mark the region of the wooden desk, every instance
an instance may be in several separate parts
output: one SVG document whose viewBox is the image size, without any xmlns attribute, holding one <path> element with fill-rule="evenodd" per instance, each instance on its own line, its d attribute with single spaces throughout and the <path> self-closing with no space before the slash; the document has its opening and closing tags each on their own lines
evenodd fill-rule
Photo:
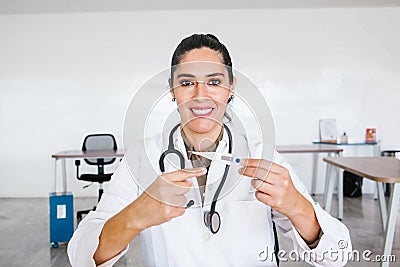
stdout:
<svg viewBox="0 0 400 267">
<path fill-rule="evenodd" d="M 57 188 L 57 163 L 60 159 L 61 162 L 62 174 L 62 192 L 67 192 L 66 166 L 66 159 L 74 159 L 97 158 L 120 158 L 124 156 L 123 150 L 95 150 L 84 152 L 81 150 L 69 150 L 65 151 L 62 151 L 51 155 L 51 157 L 55 159 L 54 172 L 54 176 L 52 182 L 51 188 L 52 192 L 56 192 Z"/>
<path fill-rule="evenodd" d="M 339 157 L 343 151 L 343 149 L 337 146 L 332 145 L 320 144 L 314 144 L 310 145 L 277 145 L 276 148 L 277 152 L 284 154 L 285 153 L 313 153 L 313 164 L 312 181 L 311 194 L 314 195 L 316 190 L 318 178 L 317 179 L 318 174 L 318 170 L 319 154 L 322 153 L 328 153 L 328 156 L 332 157 L 333 156 Z M 344 210 L 339 207 L 343 205 L 343 195 L 338 202 L 339 210 Z M 325 182 L 325 189 L 324 194 L 326 194 L 328 181 L 327 179 Z M 339 218 L 342 218 L 342 213 L 339 213 Z"/>
<path fill-rule="evenodd" d="M 385 233 L 384 246 L 382 255 L 389 255 L 392 250 L 393 241 L 400 198 L 400 160 L 388 157 L 342 157 L 338 158 L 324 158 L 323 160 L 329 164 L 336 167 L 377 182 L 378 198 L 379 198 L 383 229 Z M 393 183 L 393 189 L 391 193 L 389 205 L 389 213 L 387 216 L 387 212 L 383 188 L 383 183 Z M 329 182 L 328 198 L 332 198 L 333 184 Z M 380 266 L 389 266 L 389 262 L 382 262 Z"/>
<path fill-rule="evenodd" d="M 51 157 L 56 159 L 60 159 L 65 158 L 65 159 L 70 158 L 76 158 L 74 159 L 81 158 L 106 158 L 123 157 L 124 153 L 122 149 L 114 151 L 115 150 L 93 150 L 85 152 L 81 150 L 72 150 L 62 151 L 54 154 L 53 153 Z"/>
<path fill-rule="evenodd" d="M 343 151 L 343 149 L 336 146 L 321 144 L 315 144 L 311 145 L 278 145 L 276 146 L 276 150 L 280 153 L 339 153 Z"/>
<path fill-rule="evenodd" d="M 365 142 L 365 140 L 358 140 L 348 139 L 350 140 L 346 143 L 342 143 L 338 142 L 334 143 L 326 142 L 322 142 L 318 140 L 314 140 L 313 143 L 314 144 L 323 144 L 328 146 L 347 147 L 372 147 L 373 151 L 371 156 L 379 157 L 380 156 L 380 140 L 379 140 L 375 142 Z"/>
</svg>

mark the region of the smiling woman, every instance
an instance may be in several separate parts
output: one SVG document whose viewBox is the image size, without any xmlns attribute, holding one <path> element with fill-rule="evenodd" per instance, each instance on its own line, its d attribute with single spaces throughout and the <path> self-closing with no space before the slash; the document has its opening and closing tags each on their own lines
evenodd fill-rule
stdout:
<svg viewBox="0 0 400 267">
<path fill-rule="evenodd" d="M 178 46 L 173 56 L 169 84 L 169 91 L 178 108 L 181 122 L 170 130 L 168 150 L 164 153 L 160 135 L 140 141 L 146 145 L 141 149 L 129 149 L 106 190 L 96 210 L 92 212 L 81 222 L 68 247 L 68 252 L 73 266 L 112 266 L 126 251 L 129 244 L 139 233 L 143 244 L 144 260 L 149 266 L 277 266 L 278 259 L 273 257 L 265 261 L 260 261 L 259 251 L 266 248 L 272 251 L 277 247 L 275 228 L 293 241 L 294 246 L 299 254 L 311 251 L 317 256 L 306 261 L 323 266 L 344 266 L 348 258 L 339 259 L 327 257 L 324 251 L 337 249 L 338 241 L 344 241 L 350 245 L 343 249 L 346 253 L 352 250 L 348 229 L 327 213 L 312 199 L 291 166 L 275 150 L 273 162 L 263 158 L 259 143 L 251 143 L 245 135 L 235 129 L 235 123 L 224 123 L 224 115 L 234 94 L 237 78 L 233 75 L 231 58 L 225 46 L 213 35 L 195 34 L 184 39 Z M 168 161 L 153 176 L 154 168 L 143 159 L 148 158 L 150 163 L 159 161 L 166 152 L 173 151 L 178 154 L 185 169 L 177 169 L 175 165 Z M 214 153 L 232 158 L 234 154 L 242 156 L 238 164 L 230 164 L 200 156 L 192 151 Z"/>
<path fill-rule="evenodd" d="M 234 82 L 229 84 L 228 77 L 228 72 L 225 65 L 221 64 L 221 60 L 210 48 L 201 48 L 190 51 L 183 59 L 184 62 L 189 58 L 195 58 L 201 62 L 188 61 L 177 66 L 175 68 L 173 77 L 171 78 L 172 82 L 171 94 L 176 100 L 181 118 L 182 129 L 185 135 L 198 152 L 208 148 L 199 146 L 205 138 L 210 139 L 215 142 L 222 130 L 222 123 L 229 99 L 233 96 L 234 90 Z"/>
</svg>

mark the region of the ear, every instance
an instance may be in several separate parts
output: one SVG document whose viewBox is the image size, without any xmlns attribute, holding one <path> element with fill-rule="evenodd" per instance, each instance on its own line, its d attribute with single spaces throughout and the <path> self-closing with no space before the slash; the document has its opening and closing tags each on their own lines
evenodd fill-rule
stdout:
<svg viewBox="0 0 400 267">
<path fill-rule="evenodd" d="M 237 77 L 235 76 L 233 76 L 233 80 L 231 85 L 230 86 L 230 92 L 229 97 L 232 97 L 234 94 L 236 86 L 237 81 Z"/>
<path fill-rule="evenodd" d="M 170 95 L 171 93 L 172 98 L 175 98 L 173 86 L 171 78 L 169 78 L 168 80 Z"/>
<path fill-rule="evenodd" d="M 172 89 L 173 86 L 171 76 L 168 80 L 168 84 L 170 89 Z"/>
</svg>

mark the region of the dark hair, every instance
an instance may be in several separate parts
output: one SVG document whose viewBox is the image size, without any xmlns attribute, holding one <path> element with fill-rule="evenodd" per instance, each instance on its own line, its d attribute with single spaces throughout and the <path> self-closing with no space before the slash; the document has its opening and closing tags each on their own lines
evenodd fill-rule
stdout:
<svg viewBox="0 0 400 267">
<path fill-rule="evenodd" d="M 185 54 L 194 49 L 198 49 L 204 47 L 211 49 L 221 54 L 223 60 L 223 64 L 227 66 L 228 75 L 230 84 L 232 84 L 233 80 L 232 63 L 231 58 L 227 49 L 224 44 L 219 41 L 217 37 L 211 34 L 194 34 L 182 40 L 180 44 L 176 48 L 172 57 L 171 66 L 171 81 L 173 77 L 174 66 L 179 64 Z"/>
</svg>

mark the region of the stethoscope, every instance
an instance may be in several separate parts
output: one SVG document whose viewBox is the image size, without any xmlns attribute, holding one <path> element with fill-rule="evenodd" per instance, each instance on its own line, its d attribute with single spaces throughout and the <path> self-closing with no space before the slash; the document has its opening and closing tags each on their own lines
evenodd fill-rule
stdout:
<svg viewBox="0 0 400 267">
<path fill-rule="evenodd" d="M 211 205 L 210 211 L 206 211 L 204 214 L 204 222 L 206 226 L 211 232 L 211 233 L 215 234 L 219 231 L 221 224 L 221 219 L 219 213 L 215 210 L 216 206 L 217 200 L 225 182 L 227 177 L 230 166 L 228 163 L 225 167 L 224 173 L 220 183 L 214 195 Z M 170 132 L 169 137 L 168 149 L 162 153 L 160 157 L 159 162 L 160 171 L 163 173 L 165 172 L 165 168 L 164 161 L 165 157 L 169 154 L 174 154 L 178 156 L 180 161 L 180 168 L 183 169 L 185 168 L 185 161 L 184 157 L 181 152 L 174 148 L 173 135 L 181 124 L 177 124 Z M 224 123 L 223 125 L 228 135 L 229 144 L 228 147 L 228 151 L 231 155 L 232 151 L 232 135 L 230 130 Z M 194 200 L 190 200 L 185 207 L 188 208 L 194 204 Z"/>
</svg>

